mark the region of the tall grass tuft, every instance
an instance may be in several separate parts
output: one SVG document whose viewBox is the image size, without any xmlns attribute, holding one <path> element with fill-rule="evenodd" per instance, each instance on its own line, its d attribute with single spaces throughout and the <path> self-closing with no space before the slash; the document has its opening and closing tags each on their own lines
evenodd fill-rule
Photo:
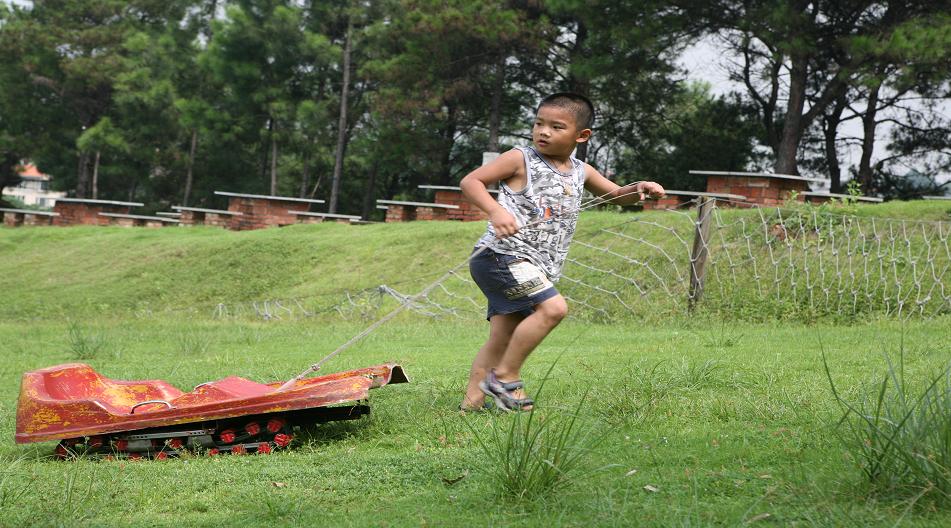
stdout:
<svg viewBox="0 0 951 528">
<path fill-rule="evenodd" d="M 470 426 L 479 445 L 489 458 L 492 472 L 498 481 L 500 495 L 513 501 L 534 500 L 556 491 L 587 475 L 584 466 L 584 458 L 600 440 L 579 423 L 583 399 L 573 411 L 565 414 L 547 414 L 543 416 L 534 410 L 510 416 L 507 424 L 500 425 L 504 420 L 496 420 L 488 433 L 481 433 Z"/>
<path fill-rule="evenodd" d="M 86 360 L 95 358 L 102 352 L 105 346 L 105 341 L 100 334 L 87 334 L 85 330 L 75 321 L 70 321 L 68 325 L 68 332 L 69 352 L 73 359 L 78 360 Z"/>
<path fill-rule="evenodd" d="M 560 413 L 556 411 L 543 414 L 534 406 L 530 411 L 520 412 L 494 419 L 489 432 L 479 432 L 471 423 L 466 422 L 475 437 L 477 443 L 489 458 L 491 471 L 498 482 L 498 491 L 504 498 L 518 501 L 539 499 L 589 475 L 585 465 L 586 456 L 599 444 L 603 436 L 593 434 L 592 429 L 582 424 L 582 412 L 587 396 L 586 392 L 572 411 Z M 540 393 L 545 383 L 544 379 L 536 395 Z M 546 381 L 555 363 L 545 376 Z"/>
<path fill-rule="evenodd" d="M 904 376 L 904 343 L 901 344 L 897 368 L 886 354 L 887 370 L 880 382 L 868 387 L 857 402 L 847 401 L 836 388 L 824 353 L 823 362 L 834 396 L 844 412 L 836 427 L 843 442 L 859 462 L 864 473 L 874 487 L 882 492 L 914 495 L 916 499 L 929 495 L 938 503 L 951 503 L 951 407 L 951 366 L 946 367 L 920 390 L 909 385 Z"/>
<path fill-rule="evenodd" d="M 183 356 L 203 356 L 209 351 L 210 343 L 209 339 L 197 332 L 183 332 L 178 335 L 178 340 L 177 344 L 179 353 Z"/>
</svg>

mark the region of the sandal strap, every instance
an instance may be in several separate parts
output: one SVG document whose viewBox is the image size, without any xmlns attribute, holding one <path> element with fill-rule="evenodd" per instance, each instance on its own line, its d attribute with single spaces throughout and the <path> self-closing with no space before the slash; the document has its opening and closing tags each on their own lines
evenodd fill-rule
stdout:
<svg viewBox="0 0 951 528">
<path fill-rule="evenodd" d="M 514 400 L 514 403 L 520 407 L 528 406 L 530 405 L 534 405 L 535 401 L 531 398 L 521 398 L 523 399 L 518 399 Z"/>
<path fill-rule="evenodd" d="M 524 388 L 524 382 L 521 380 L 516 380 L 512 382 L 499 382 L 500 384 L 505 390 L 510 391 Z"/>
</svg>

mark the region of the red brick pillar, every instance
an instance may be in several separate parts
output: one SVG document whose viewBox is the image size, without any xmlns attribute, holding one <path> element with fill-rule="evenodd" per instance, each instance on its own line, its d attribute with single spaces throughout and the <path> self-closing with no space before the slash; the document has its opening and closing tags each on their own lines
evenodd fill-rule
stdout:
<svg viewBox="0 0 951 528">
<path fill-rule="evenodd" d="M 86 215 L 86 209 L 84 204 L 78 203 L 57 201 L 54 207 L 54 211 L 60 214 L 54 221 L 54 225 L 67 226 L 78 225 L 82 225 Z"/>
<path fill-rule="evenodd" d="M 53 218 L 52 216 L 26 213 L 24 215 L 23 224 L 29 226 L 45 226 L 50 225 Z"/>
<path fill-rule="evenodd" d="M 8 227 L 16 227 L 22 225 L 24 221 L 24 217 L 23 213 L 9 212 L 4 212 L 3 221 L 4 225 Z"/>
<path fill-rule="evenodd" d="M 447 209 L 435 207 L 423 206 L 418 206 L 416 209 L 416 220 L 429 221 L 443 221 L 448 219 Z"/>
<path fill-rule="evenodd" d="M 186 225 L 190 226 L 195 225 L 201 225 L 202 221 L 202 213 L 194 211 L 182 210 L 180 219 L 182 225 Z"/>
<path fill-rule="evenodd" d="M 216 213 L 204 213 L 204 225 L 227 228 L 231 226 L 236 215 L 231 215 Z"/>
<path fill-rule="evenodd" d="M 385 222 L 389 223 L 394 222 L 406 222 L 416 220 L 416 209 L 412 206 L 387 204 L 387 209 Z"/>
</svg>

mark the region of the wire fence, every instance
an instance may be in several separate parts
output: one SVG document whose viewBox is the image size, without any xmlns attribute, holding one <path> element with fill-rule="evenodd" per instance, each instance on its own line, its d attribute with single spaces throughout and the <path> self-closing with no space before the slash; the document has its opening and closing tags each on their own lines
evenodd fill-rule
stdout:
<svg viewBox="0 0 951 528">
<path fill-rule="evenodd" d="M 929 318 L 951 312 L 951 223 L 868 217 L 808 206 L 785 208 L 738 208 L 710 199 L 694 209 L 676 208 L 659 215 L 622 215 L 618 223 L 586 229 L 581 221 L 558 288 L 569 301 L 573 316 L 602 322 L 634 318 L 643 320 L 699 313 L 749 320 L 782 319 L 811 320 L 819 318 L 856 319 L 869 315 Z M 272 320 L 323 315 L 369 320 L 392 308 L 409 302 L 408 310 L 427 317 L 484 317 L 484 299 L 466 273 L 452 273 L 422 298 L 415 298 L 421 288 L 414 282 L 393 286 L 383 285 L 309 299 L 289 299 L 217 304 L 213 315 L 218 318 L 243 317 Z"/>
</svg>

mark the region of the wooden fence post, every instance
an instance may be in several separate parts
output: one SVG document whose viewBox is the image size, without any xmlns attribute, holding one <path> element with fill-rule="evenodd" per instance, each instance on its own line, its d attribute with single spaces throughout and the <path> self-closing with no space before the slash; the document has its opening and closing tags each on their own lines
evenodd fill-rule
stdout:
<svg viewBox="0 0 951 528">
<path fill-rule="evenodd" d="M 688 298 L 688 310 L 692 312 L 697 303 L 701 300 L 704 286 L 705 266 L 708 254 L 709 237 L 712 214 L 715 207 L 715 199 L 711 198 L 704 200 L 703 196 L 698 198 L 698 216 L 690 259 L 690 284 Z"/>
</svg>

